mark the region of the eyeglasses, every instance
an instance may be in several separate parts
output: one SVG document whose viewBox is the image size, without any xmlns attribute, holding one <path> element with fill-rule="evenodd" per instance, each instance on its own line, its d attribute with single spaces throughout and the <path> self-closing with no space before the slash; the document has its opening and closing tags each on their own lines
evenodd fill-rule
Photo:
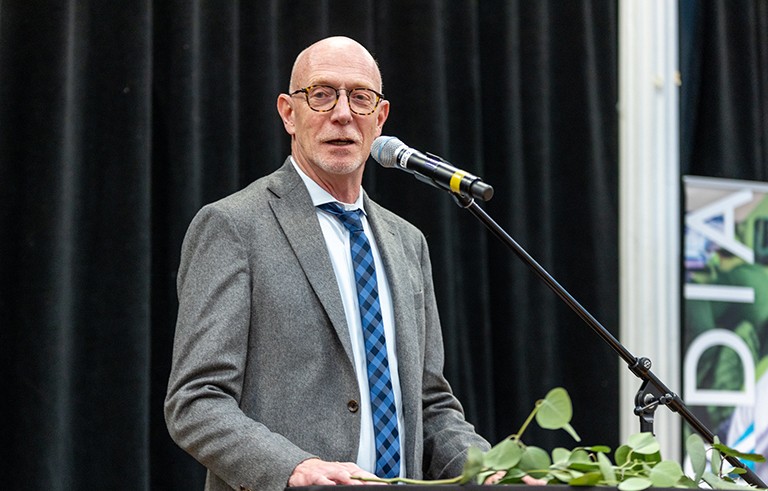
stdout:
<svg viewBox="0 0 768 491">
<path fill-rule="evenodd" d="M 334 109 L 339 99 L 341 90 L 346 90 L 350 109 L 354 113 L 360 115 L 368 115 L 373 113 L 378 106 L 384 95 L 367 88 L 339 89 L 325 85 L 314 85 L 299 89 L 289 94 L 291 96 L 303 93 L 310 108 L 317 112 L 328 112 Z"/>
</svg>

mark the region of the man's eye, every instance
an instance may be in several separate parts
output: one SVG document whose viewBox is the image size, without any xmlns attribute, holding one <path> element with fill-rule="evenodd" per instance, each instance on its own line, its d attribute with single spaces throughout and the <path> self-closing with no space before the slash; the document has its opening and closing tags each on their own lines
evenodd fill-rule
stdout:
<svg viewBox="0 0 768 491">
<path fill-rule="evenodd" d="M 316 91 L 313 91 L 310 96 L 311 98 L 319 101 L 324 100 L 331 98 L 335 98 L 335 93 L 325 90 L 320 90 Z"/>
<path fill-rule="evenodd" d="M 368 103 L 372 101 L 373 100 L 371 96 L 366 92 L 355 92 L 353 95 L 353 99 L 358 102 Z"/>
</svg>

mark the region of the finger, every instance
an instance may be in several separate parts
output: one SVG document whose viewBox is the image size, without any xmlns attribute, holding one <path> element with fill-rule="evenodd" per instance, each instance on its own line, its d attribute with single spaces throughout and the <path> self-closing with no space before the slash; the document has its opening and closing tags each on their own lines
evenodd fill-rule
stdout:
<svg viewBox="0 0 768 491">
<path fill-rule="evenodd" d="M 529 475 L 526 475 L 522 477 L 522 481 L 526 484 L 534 486 L 542 486 L 548 484 L 547 480 L 542 479 L 538 479 L 533 477 Z"/>
<path fill-rule="evenodd" d="M 358 468 L 350 471 L 349 475 L 350 483 L 353 484 L 381 484 L 374 481 L 366 481 L 366 479 L 380 479 L 376 475 Z"/>
<path fill-rule="evenodd" d="M 501 480 L 506 474 L 506 471 L 497 471 L 497 472 L 489 476 L 485 479 L 484 484 L 490 485 L 495 484 Z"/>
<path fill-rule="evenodd" d="M 364 470 L 360 468 L 354 464 L 350 464 L 355 468 L 351 472 L 351 479 L 353 480 L 353 484 L 380 485 L 386 485 L 389 483 L 378 481 L 380 478 L 374 474 Z M 373 481 L 368 481 L 363 479 L 373 479 Z"/>
</svg>

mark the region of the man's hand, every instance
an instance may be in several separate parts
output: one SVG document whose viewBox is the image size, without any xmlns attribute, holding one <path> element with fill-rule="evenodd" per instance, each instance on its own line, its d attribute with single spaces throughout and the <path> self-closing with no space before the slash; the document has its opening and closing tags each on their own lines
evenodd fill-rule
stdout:
<svg viewBox="0 0 768 491">
<path fill-rule="evenodd" d="M 316 458 L 312 458 L 304 461 L 297 465 L 290 477 L 288 481 L 288 486 L 291 487 L 315 485 L 350 485 L 373 484 L 383 484 L 385 483 L 365 482 L 353 479 L 350 476 L 355 476 L 369 478 L 376 478 L 376 476 L 359 468 L 356 464 L 349 462 L 328 462 Z"/>
</svg>

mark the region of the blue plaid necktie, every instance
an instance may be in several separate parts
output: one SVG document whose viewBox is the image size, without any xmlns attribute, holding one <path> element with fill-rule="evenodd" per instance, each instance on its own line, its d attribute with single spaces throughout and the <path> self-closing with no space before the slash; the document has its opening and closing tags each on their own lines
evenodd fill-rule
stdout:
<svg viewBox="0 0 768 491">
<path fill-rule="evenodd" d="M 361 218 L 362 210 L 346 211 L 335 203 L 327 203 L 319 206 L 323 210 L 335 215 L 350 232 L 350 248 L 356 282 L 362 327 L 364 338 L 376 451 L 376 475 L 385 478 L 398 477 L 400 472 L 400 447 L 395 400 L 391 380 L 381 310 L 379 300 L 375 267 L 370 245 L 363 229 Z"/>
</svg>

